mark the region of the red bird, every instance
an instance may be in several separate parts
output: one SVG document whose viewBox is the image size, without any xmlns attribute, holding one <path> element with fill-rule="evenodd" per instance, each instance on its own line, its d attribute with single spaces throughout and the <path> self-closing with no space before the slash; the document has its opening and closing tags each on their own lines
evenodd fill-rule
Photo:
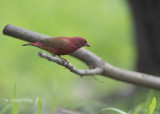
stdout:
<svg viewBox="0 0 160 114">
<path fill-rule="evenodd" d="M 47 38 L 34 43 L 26 44 L 22 45 L 24 46 L 28 45 L 35 46 L 39 48 L 43 49 L 49 52 L 53 55 L 59 55 L 57 56 L 64 55 L 72 53 L 78 49 L 84 46 L 90 47 L 90 46 L 84 38 L 80 37 L 57 37 L 55 38 Z"/>
</svg>

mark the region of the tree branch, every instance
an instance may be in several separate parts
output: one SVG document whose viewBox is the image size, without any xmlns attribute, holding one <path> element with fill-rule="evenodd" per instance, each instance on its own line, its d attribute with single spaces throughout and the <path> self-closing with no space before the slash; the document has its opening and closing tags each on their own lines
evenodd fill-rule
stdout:
<svg viewBox="0 0 160 114">
<path fill-rule="evenodd" d="M 48 55 L 48 54 L 41 52 L 39 52 L 39 55 L 43 58 L 45 58 L 49 60 L 50 61 L 56 62 L 58 64 L 62 66 L 63 66 L 68 69 L 72 72 L 81 76 L 93 75 L 100 74 L 103 72 L 103 69 L 98 67 L 93 69 L 85 70 L 80 70 L 74 67 L 72 64 L 62 60 L 62 59 Z"/>
<path fill-rule="evenodd" d="M 155 89 L 160 90 L 160 78 L 156 76 L 142 73 L 131 71 L 124 70 L 119 68 L 117 68 L 109 64 L 99 57 L 91 52 L 85 49 L 82 48 L 71 54 L 74 57 L 82 61 L 88 65 L 90 69 L 86 70 L 80 70 L 72 66 L 70 62 L 67 66 L 67 63 L 62 63 L 64 62 L 60 59 L 56 57 L 53 57 L 47 54 L 43 53 L 39 53 L 40 56 L 47 59 L 57 63 L 65 67 L 70 70 L 70 71 L 79 75 L 85 76 L 90 75 L 101 75 L 107 77 L 108 77 L 125 82 L 126 82 L 137 85 L 151 88 Z M 38 41 L 42 39 L 48 38 L 49 36 L 44 35 L 34 32 L 28 30 L 12 25 L 8 25 L 4 28 L 3 32 L 6 36 L 7 35 L 23 40 L 30 42 L 34 42 Z"/>
</svg>

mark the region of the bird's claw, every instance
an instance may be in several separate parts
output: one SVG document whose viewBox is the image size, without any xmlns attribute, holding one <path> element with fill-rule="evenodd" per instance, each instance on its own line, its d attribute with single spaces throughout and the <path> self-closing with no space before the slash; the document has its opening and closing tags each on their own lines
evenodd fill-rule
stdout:
<svg viewBox="0 0 160 114">
<path fill-rule="evenodd" d="M 66 62 L 66 66 L 70 65 L 69 64 L 69 63 L 65 58 L 59 57 L 63 62 L 64 65 Z"/>
</svg>

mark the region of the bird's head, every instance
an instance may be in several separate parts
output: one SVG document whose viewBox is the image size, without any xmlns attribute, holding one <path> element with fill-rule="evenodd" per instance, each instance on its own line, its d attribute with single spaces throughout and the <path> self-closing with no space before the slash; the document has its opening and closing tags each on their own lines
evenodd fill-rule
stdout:
<svg viewBox="0 0 160 114">
<path fill-rule="evenodd" d="M 90 46 L 86 39 L 85 39 L 81 37 L 73 37 L 72 40 L 73 38 L 74 42 L 78 48 L 80 48 L 84 46 L 90 47 Z"/>
</svg>

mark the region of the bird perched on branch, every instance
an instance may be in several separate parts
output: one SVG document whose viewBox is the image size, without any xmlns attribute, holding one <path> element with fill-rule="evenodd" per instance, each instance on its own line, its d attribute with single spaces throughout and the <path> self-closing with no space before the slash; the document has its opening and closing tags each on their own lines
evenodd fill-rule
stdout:
<svg viewBox="0 0 160 114">
<path fill-rule="evenodd" d="M 60 57 L 61 55 L 65 55 L 73 53 L 75 51 L 80 48 L 84 46 L 90 47 L 90 46 L 87 41 L 87 40 L 81 37 L 58 37 L 54 38 L 49 38 L 43 39 L 37 42 L 28 44 L 24 44 L 23 46 L 32 45 L 30 46 L 35 46 L 42 49 L 47 51 L 51 53 L 54 57 L 54 55 L 58 55 Z"/>
</svg>

